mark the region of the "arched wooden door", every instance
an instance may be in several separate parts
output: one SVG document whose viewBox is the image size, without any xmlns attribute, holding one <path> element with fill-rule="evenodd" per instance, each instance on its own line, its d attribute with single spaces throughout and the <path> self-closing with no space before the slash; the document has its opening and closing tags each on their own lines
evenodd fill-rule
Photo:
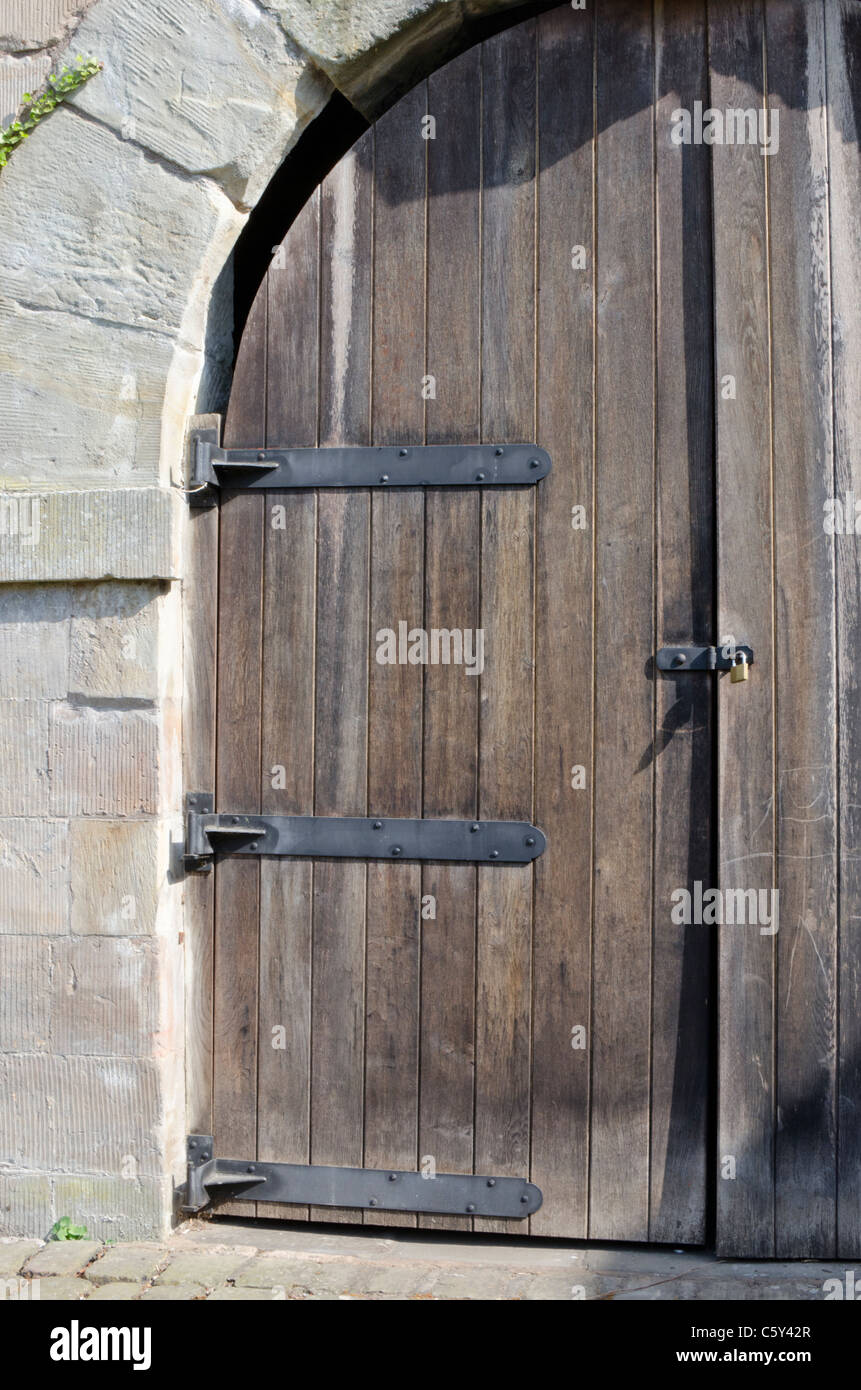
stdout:
<svg viewBox="0 0 861 1390">
<path fill-rule="evenodd" d="M 773 598 L 828 614 L 828 557 L 813 572 L 814 594 L 770 548 L 768 402 L 815 506 L 826 474 L 808 469 L 825 404 L 792 421 L 817 341 L 798 259 L 820 146 L 799 93 L 825 50 L 821 12 L 803 4 L 766 6 L 785 126 L 798 132 L 794 166 L 744 150 L 673 141 L 674 109 L 762 102 L 764 19 L 759 7 L 631 2 L 550 11 L 469 50 L 407 95 L 337 164 L 291 228 L 262 286 L 243 337 L 223 443 L 234 448 L 536 443 L 552 455 L 552 471 L 535 486 L 238 490 L 225 475 L 220 505 L 215 810 L 246 815 L 509 819 L 535 823 L 548 837 L 545 853 L 528 865 L 222 855 L 214 872 L 214 1134 L 217 1154 L 263 1162 L 531 1178 L 544 1200 L 527 1225 L 535 1235 L 702 1243 L 715 1188 L 725 1252 L 830 1254 L 837 1201 L 828 1115 L 838 1081 L 852 1094 L 854 1066 L 830 1053 L 829 1080 L 804 1111 L 805 1044 L 833 1027 L 835 902 L 786 861 L 787 895 L 808 922 L 803 942 L 673 922 L 673 893 L 717 882 L 715 701 L 720 701 L 722 749 L 746 777 L 724 775 L 720 788 L 726 882 L 772 882 L 775 772 L 772 719 Z M 750 683 L 655 670 L 654 655 L 665 644 L 715 643 L 729 632 L 757 649 Z M 783 702 L 783 763 L 833 766 L 833 750 L 817 749 L 828 664 Z M 484 1230 L 524 1230 L 453 1206 L 447 1215 L 378 1212 L 260 1204 L 260 1214 Z M 482 660 L 425 661 L 409 642 L 384 663 L 385 633 L 483 632 Z M 766 179 L 772 179 L 773 328 L 789 343 L 799 314 L 801 355 L 769 359 Z M 805 1217 L 791 1193 L 831 1182 L 832 1207 Z M 716 1120 L 715 988 L 720 953 L 722 984 L 720 1135 Z M 781 996 L 773 969 L 780 952 L 799 989 Z M 738 1180 L 721 1181 L 713 1152 L 739 1162 Z M 843 1165 L 843 1198 L 852 1245 L 853 1180 Z M 830 48 L 836 75 L 850 71 L 836 30 Z M 739 382 L 730 414 L 723 375 Z M 716 493 L 727 529 L 716 538 Z"/>
<path fill-rule="evenodd" d="M 637 4 L 600 23 L 567 6 L 472 49 L 408 94 L 341 160 L 294 224 L 261 289 L 243 338 L 226 425 L 227 446 L 537 441 L 552 454 L 553 471 L 533 488 L 227 494 L 221 504 L 217 809 L 278 814 L 493 817 L 535 821 L 549 845 L 534 867 L 224 859 L 216 867 L 215 1138 L 218 1153 L 304 1163 L 411 1169 L 430 1159 L 438 1171 L 530 1176 L 544 1194 L 534 1233 L 636 1240 L 702 1241 L 705 1228 L 711 989 L 709 933 L 679 933 L 653 907 L 676 884 L 710 877 L 712 737 L 708 679 L 678 692 L 655 682 L 648 669 L 659 640 L 712 634 L 711 333 L 709 247 L 666 274 L 661 351 L 674 384 L 655 470 L 655 266 L 651 6 Z M 378 631 L 410 629 L 484 630 L 484 665 L 378 664 Z M 682 218 L 705 217 L 707 168 L 697 164 L 682 208 L 676 171 L 666 174 L 665 235 L 682 236 Z M 596 165 L 592 78 L 597 61 L 600 158 Z M 678 362 L 688 355 L 687 393 L 677 396 Z"/>
</svg>

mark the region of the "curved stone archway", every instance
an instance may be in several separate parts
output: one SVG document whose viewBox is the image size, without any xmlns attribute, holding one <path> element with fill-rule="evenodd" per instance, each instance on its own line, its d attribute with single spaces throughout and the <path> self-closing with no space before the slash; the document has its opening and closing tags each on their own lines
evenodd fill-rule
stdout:
<svg viewBox="0 0 861 1390">
<path fill-rule="evenodd" d="M 168 1224 L 182 1173 L 186 1116 L 184 996 L 196 965 L 183 950 L 183 889 L 174 867 L 181 833 L 182 583 L 187 574 L 182 474 L 187 419 L 223 396 L 232 366 L 230 251 L 277 168 L 336 90 L 371 120 L 408 86 L 480 36 L 480 26 L 514 8 L 513 0 L 160 0 L 143 5 L 124 0 L 56 1 L 63 22 L 83 11 L 72 50 L 100 58 L 104 71 L 40 126 L 0 176 L 0 237 L 5 251 L 0 310 L 0 724 L 0 855 L 4 867 L 3 970 L 12 995 L 29 1001 L 21 1045 L 0 1056 L 14 1167 L 0 1178 L 0 1227 L 4 1234 L 44 1235 L 53 1219 L 71 1213 L 97 1235 L 125 1238 L 156 1235 Z"/>
</svg>

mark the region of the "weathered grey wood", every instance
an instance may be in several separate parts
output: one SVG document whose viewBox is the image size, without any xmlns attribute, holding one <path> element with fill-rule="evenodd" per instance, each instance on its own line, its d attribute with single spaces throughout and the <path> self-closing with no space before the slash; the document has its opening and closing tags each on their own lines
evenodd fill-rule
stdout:
<svg viewBox="0 0 861 1390">
<path fill-rule="evenodd" d="M 367 812 L 367 674 L 368 670 L 370 506 L 367 491 L 321 493 L 318 502 L 318 560 L 316 668 L 315 815 L 353 815 Z M 311 1162 L 322 1164 L 361 1166 L 363 1160 L 366 872 L 364 863 L 318 861 L 314 867 L 312 1026 Z M 371 308 L 373 135 L 370 131 L 328 176 L 322 187 L 321 220 L 320 445 L 370 444 Z M 313 1210 L 314 1220 L 356 1221 L 358 1212 Z"/>
<path fill-rule="evenodd" d="M 251 813 L 260 811 L 260 722 L 262 615 L 263 495 L 226 495 L 221 502 L 217 714 L 216 806 Z M 241 1157 L 256 1150 L 257 1130 L 259 863 L 235 860 L 220 864 L 216 876 L 214 1029 L 214 1138 L 220 1155 Z M 255 303 L 236 370 L 241 389 L 233 393 L 225 426 L 225 444 L 238 446 L 257 443 L 265 408 L 266 330 L 267 287 L 263 285 Z M 243 1214 L 239 1203 L 224 1206 L 226 1214 Z"/>
<path fill-rule="evenodd" d="M 219 509 L 191 510 L 188 523 L 183 601 L 183 773 L 187 789 L 210 791 L 215 788 L 215 767 L 218 593 L 218 557 Z M 214 880 L 211 874 L 188 876 L 185 886 L 186 1123 L 189 1133 L 212 1133 Z M 197 416 L 191 425 L 220 429 L 220 416 Z"/>
<path fill-rule="evenodd" d="M 548 836 L 550 848 L 535 865 L 532 1150 L 531 1178 L 546 1193 L 543 1206 L 530 1222 L 532 1233 L 585 1237 L 587 1231 L 592 862 L 592 650 L 594 537 L 593 490 L 593 298 L 594 294 L 593 195 L 593 14 L 564 7 L 542 16 L 538 22 L 538 327 L 537 378 L 538 442 L 549 450 L 554 464 L 537 497 L 536 626 L 536 821 Z M 572 787 L 574 765 L 589 769 L 585 787 Z M 577 1027 L 585 1029 L 585 1047 L 575 1047 Z M 582 506 L 585 526 L 571 510 Z M 584 248 L 584 266 L 573 251 Z"/>
<path fill-rule="evenodd" d="M 312 815 L 313 811 L 315 631 L 316 613 L 316 495 L 312 492 L 266 494 L 264 535 L 261 811 L 273 814 Z M 261 862 L 259 1103 L 258 1158 L 271 1161 L 308 1162 L 310 1154 L 311 942 L 312 864 L 274 859 Z M 269 445 L 316 445 L 317 418 L 320 197 L 318 190 L 292 225 L 283 257 L 278 256 L 268 275 L 269 304 L 267 366 L 266 440 Z M 259 1214 L 280 1219 L 307 1219 L 308 1208 L 259 1205 Z"/>
<path fill-rule="evenodd" d="M 536 29 L 532 21 L 488 40 L 482 47 L 482 285 L 481 426 L 483 439 L 527 439 L 534 430 L 534 371 L 535 81 Z M 485 632 L 485 665 L 481 688 L 479 817 L 532 818 L 534 662 L 533 639 L 534 489 L 486 492 L 482 497 L 481 625 Z M 510 1175 L 526 1173 L 529 1162 L 531 1043 L 531 978 L 532 868 L 478 868 L 475 1170 Z M 476 1219 L 476 1230 L 505 1230 L 507 1223 Z"/>
<path fill-rule="evenodd" d="M 659 120 L 679 90 L 692 100 L 703 73 L 702 11 L 675 4 L 658 18 L 659 55 L 653 54 L 651 6 L 631 2 L 599 15 L 597 107 L 593 107 L 593 16 L 564 7 L 471 51 L 412 94 L 326 180 L 319 197 L 320 276 L 317 280 L 313 204 L 295 225 L 269 278 L 269 399 L 257 407 L 269 441 L 348 443 L 538 438 L 554 455 L 554 471 L 539 488 L 456 495 L 446 492 L 266 496 L 261 520 L 263 619 L 261 793 L 266 809 L 339 815 L 367 813 L 536 818 L 550 833 L 547 853 L 533 869 L 331 863 L 262 864 L 258 1152 L 309 1154 L 312 1162 L 530 1173 L 546 1190 L 534 1234 L 690 1240 L 702 1238 L 706 1065 L 708 936 L 703 928 L 670 928 L 666 898 L 679 879 L 708 875 L 709 680 L 677 711 L 673 682 L 651 683 L 656 613 L 667 640 L 699 640 L 711 621 L 710 347 L 706 152 L 652 147 L 654 63 L 665 82 Z M 480 682 L 459 667 L 377 667 L 374 631 L 403 617 L 415 625 L 486 629 L 486 668 Z M 270 507 L 290 501 L 285 532 L 269 532 Z M 662 246 L 661 277 L 655 281 L 655 166 Z M 266 1051 L 276 1024 L 287 1026 L 287 1055 Z M 572 1029 L 583 1023 L 592 1054 L 571 1047 Z M 420 140 L 424 111 L 437 118 L 436 139 Z M 419 920 L 421 895 L 436 898 L 436 918 Z M 423 1219 L 422 1224 L 463 1228 L 467 1217 Z M 675 389 L 681 359 L 692 364 L 684 394 Z M 355 1220 L 359 1214 L 313 1210 L 313 1219 Z M 572 766 L 586 767 L 586 789 L 570 787 Z M 571 527 L 573 505 L 585 506 L 586 531 Z M 287 787 L 271 786 L 273 764 L 286 766 Z M 234 546 L 234 561 L 245 583 L 249 558 Z M 587 248 L 583 270 L 570 263 L 574 245 Z M 425 375 L 435 376 L 435 394 L 420 395 Z M 600 659 L 592 678 L 593 622 Z M 600 132 L 594 167 L 593 112 Z"/>
<path fill-rule="evenodd" d="M 436 118 L 436 139 L 428 142 L 428 371 L 435 377 L 436 395 L 426 401 L 427 440 L 432 443 L 477 441 L 480 437 L 480 252 L 480 51 L 475 47 L 428 81 L 428 111 Z M 468 865 L 426 865 L 422 877 L 422 895 L 432 899 L 434 916 L 422 920 L 421 1053 L 419 1156 L 442 1172 L 471 1172 L 473 1163 L 476 869 Z M 424 675 L 423 815 L 472 817 L 477 814 L 478 722 L 479 680 L 461 667 L 428 666 Z M 475 629 L 479 628 L 480 495 L 441 490 L 426 495 L 425 627 Z M 438 1229 L 469 1229 L 471 1218 L 420 1216 L 419 1226 Z"/>
<path fill-rule="evenodd" d="M 775 1254 L 783 1258 L 836 1254 L 836 1100 L 837 994 L 836 653 L 833 540 L 823 533 L 824 502 L 833 492 L 830 276 L 827 201 L 828 174 L 824 14 L 821 4 L 771 2 L 766 7 L 766 48 L 770 107 L 779 113 L 780 151 L 768 161 L 773 353 L 777 726 L 777 854 L 780 917 L 776 977 L 777 1083 Z"/>
<path fill-rule="evenodd" d="M 672 114 L 679 106 L 690 111 L 707 90 L 705 3 L 672 0 L 656 11 L 655 192 L 658 248 L 656 346 L 657 645 L 714 639 L 713 337 L 710 174 L 708 146 L 672 144 Z M 702 1243 L 705 1239 L 709 1098 L 714 1076 L 712 1036 L 714 928 L 676 925 L 670 916 L 673 890 L 713 881 L 714 785 L 713 750 L 713 680 L 669 675 L 656 677 L 656 721 L 654 737 L 655 816 L 649 1237 L 659 1242 Z"/>
<path fill-rule="evenodd" d="M 427 88 L 421 83 L 375 126 L 373 382 L 373 443 L 424 442 L 425 306 L 426 143 L 420 123 L 427 108 Z M 417 864 L 368 864 L 366 972 L 367 976 L 365 1071 L 365 1167 L 414 1168 L 417 1149 L 421 866 Z M 376 660 L 376 633 L 406 620 L 410 628 L 423 626 L 424 498 L 421 489 L 374 493 L 371 506 L 370 632 L 368 736 L 368 809 L 382 815 L 421 816 L 422 807 L 422 717 L 423 667 L 416 665 L 380 665 Z M 415 1215 L 365 1212 L 365 1225 L 416 1226 Z"/>
<path fill-rule="evenodd" d="M 718 571 L 718 635 L 750 643 L 756 652 L 756 668 L 748 683 L 733 685 L 727 677 L 718 681 L 719 880 L 721 889 L 771 889 L 774 884 L 775 818 L 772 507 L 769 366 L 769 321 L 765 160 L 754 144 L 723 144 L 712 147 L 714 213 Z M 721 1254 L 774 1255 L 774 1130 L 775 1126 L 774 1027 L 776 942 L 757 928 L 723 926 L 719 932 L 719 1084 L 717 1208 L 717 1246 Z M 729 0 L 709 4 L 709 41 L 712 106 L 722 109 L 763 105 L 763 27 L 761 10 Z M 734 377 L 736 399 L 723 399 L 721 381 Z"/>
<path fill-rule="evenodd" d="M 837 1255 L 854 1260 L 861 1254 L 861 1023 L 861 944 L 858 927 L 861 920 L 861 688 L 858 676 L 858 654 L 861 649 L 861 535 L 849 533 L 836 536 L 838 708 L 839 983 Z M 858 57 L 861 47 L 861 7 L 852 2 L 830 2 L 825 6 L 827 70 L 826 76 L 829 105 L 829 201 L 833 323 L 834 493 L 845 503 L 849 492 L 861 500 L 861 463 L 858 441 L 861 437 L 861 266 L 858 259 L 858 227 L 861 204 L 861 113 L 861 74 Z"/>
<path fill-rule="evenodd" d="M 601 8 L 597 25 L 597 114 L 596 533 L 597 576 L 595 634 L 595 866 L 592 1049 L 590 1237 L 602 1239 L 647 1239 L 648 1231 L 653 780 L 654 687 L 643 667 L 654 649 L 654 396 L 654 322 L 652 93 L 653 64 L 651 12 L 639 2 Z M 630 654 L 643 654 L 643 665 Z"/>
</svg>

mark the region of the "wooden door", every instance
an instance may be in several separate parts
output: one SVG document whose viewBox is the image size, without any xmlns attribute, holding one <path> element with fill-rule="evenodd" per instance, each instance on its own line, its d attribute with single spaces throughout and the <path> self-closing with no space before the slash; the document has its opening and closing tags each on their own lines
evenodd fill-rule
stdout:
<svg viewBox="0 0 861 1390">
<path fill-rule="evenodd" d="M 858 270 L 849 244 L 858 209 L 857 72 L 850 59 L 859 6 L 770 0 L 763 9 L 725 0 L 597 1 L 581 12 L 565 5 L 472 48 L 405 96 L 336 166 L 296 220 L 263 283 L 242 341 L 224 438 L 226 446 L 534 442 L 551 452 L 553 471 L 534 488 L 227 493 L 200 531 L 219 558 L 214 773 L 217 810 L 255 813 L 528 819 L 544 830 L 548 849 L 532 866 L 222 858 L 214 874 L 213 1086 L 195 1113 L 222 1155 L 304 1163 L 531 1176 L 545 1200 L 528 1224 L 534 1235 L 697 1244 L 712 1228 L 724 1254 L 859 1254 L 857 990 L 857 721 L 835 722 L 860 702 L 851 660 L 859 591 L 856 540 L 819 535 L 833 465 L 849 490 L 858 408 Z M 784 892 L 778 936 L 672 921 L 673 892 L 701 885 L 775 886 Z M 764 91 L 784 120 L 781 154 L 672 140 L 677 108 L 762 105 Z M 399 625 L 484 632 L 483 673 L 458 664 L 379 664 L 378 633 Z M 654 654 L 663 644 L 713 642 L 728 633 L 755 646 L 750 682 L 654 671 Z M 263 1215 L 458 1229 L 506 1229 L 484 1219 L 261 1207 Z M 801 652 L 811 677 L 794 679 Z"/>
<path fill-rule="evenodd" d="M 705 1239 L 713 992 L 710 932 L 672 926 L 666 906 L 674 886 L 712 878 L 712 682 L 654 679 L 653 654 L 662 642 L 709 640 L 713 627 L 712 311 L 708 164 L 704 150 L 672 151 L 653 136 L 658 110 L 705 79 L 703 17 L 667 14 L 654 32 L 651 6 L 638 1 L 586 13 L 564 6 L 471 49 L 404 97 L 334 169 L 293 225 L 259 293 L 242 342 L 224 440 L 228 446 L 534 441 L 551 451 L 553 472 L 535 488 L 226 494 L 220 504 L 216 809 L 257 813 L 533 819 L 548 835 L 548 849 L 533 867 L 223 858 L 216 868 L 213 1127 L 219 1154 L 318 1164 L 399 1168 L 530 1176 L 545 1194 L 533 1234 L 696 1242 Z M 408 627 L 484 630 L 484 672 L 457 665 L 379 665 L 377 633 Z M 488 1219 L 403 1216 L 405 1224 L 494 1230 Z M 355 1221 L 362 1213 L 284 1210 L 274 1214 Z M 365 1211 L 366 1224 L 400 1219 Z"/>
</svg>

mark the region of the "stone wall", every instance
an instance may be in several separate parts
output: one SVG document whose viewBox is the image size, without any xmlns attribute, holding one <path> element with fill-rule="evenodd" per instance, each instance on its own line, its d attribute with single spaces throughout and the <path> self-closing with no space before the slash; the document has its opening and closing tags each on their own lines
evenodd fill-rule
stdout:
<svg viewBox="0 0 861 1390">
<path fill-rule="evenodd" d="M 59 50 L 68 43 L 83 12 L 93 0 L 0 0 L 0 124 L 7 125 L 17 109 L 24 93 L 33 92 L 43 84 Z"/>
<path fill-rule="evenodd" d="M 158 1235 L 172 1218 L 174 1186 L 182 1181 L 186 1126 L 184 1061 L 185 911 L 180 867 L 182 618 L 188 538 L 183 483 L 184 441 L 189 417 L 223 401 L 232 362 L 230 250 L 275 169 L 336 88 L 371 118 L 420 72 L 437 66 L 472 38 L 470 24 L 508 0 L 85 0 L 0 0 L 0 104 L 7 112 L 65 50 L 101 59 L 105 69 L 40 126 L 0 174 L 0 237 L 5 259 L 0 296 L 0 952 L 0 1234 L 44 1235 L 53 1220 L 68 1214 L 101 1238 Z"/>
</svg>

